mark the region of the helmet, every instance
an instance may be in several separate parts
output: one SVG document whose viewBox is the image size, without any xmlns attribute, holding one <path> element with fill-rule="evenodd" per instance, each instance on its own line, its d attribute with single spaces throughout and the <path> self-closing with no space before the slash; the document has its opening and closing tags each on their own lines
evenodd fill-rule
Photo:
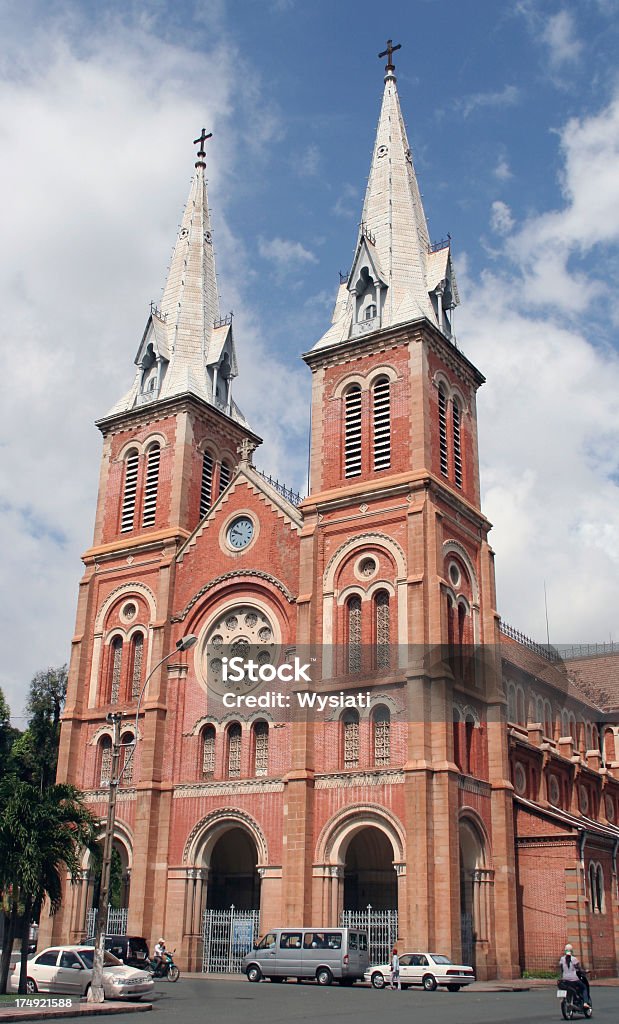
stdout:
<svg viewBox="0 0 619 1024">
<path fill-rule="evenodd" d="M 163 937 L 158 940 L 159 942 L 159 944 L 164 944 L 165 941 Z"/>
<path fill-rule="evenodd" d="M 570 943 L 565 946 L 565 951 L 564 949 L 565 954 L 572 954 L 573 952 L 573 947 Z"/>
</svg>

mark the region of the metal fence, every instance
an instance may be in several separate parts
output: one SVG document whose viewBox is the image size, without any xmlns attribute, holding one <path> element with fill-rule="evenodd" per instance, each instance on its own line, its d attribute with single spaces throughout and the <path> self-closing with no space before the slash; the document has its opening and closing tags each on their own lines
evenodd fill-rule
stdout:
<svg viewBox="0 0 619 1024">
<path fill-rule="evenodd" d="M 110 908 L 108 914 L 106 934 L 111 935 L 117 935 L 126 934 L 127 930 L 128 912 L 127 908 L 116 909 Z M 97 908 L 92 908 L 87 911 L 86 928 L 86 935 L 87 939 L 94 939 L 98 912 Z"/>
<path fill-rule="evenodd" d="M 340 926 L 353 927 L 367 930 L 368 936 L 370 965 L 389 962 L 391 951 L 397 940 L 398 928 L 398 910 L 374 910 L 369 904 L 364 911 L 342 911 Z"/>
<path fill-rule="evenodd" d="M 245 955 L 253 946 L 259 935 L 260 910 L 240 911 L 232 905 L 229 910 L 204 910 L 202 924 L 203 950 L 202 971 L 216 973 L 240 973 L 242 960 Z"/>
</svg>

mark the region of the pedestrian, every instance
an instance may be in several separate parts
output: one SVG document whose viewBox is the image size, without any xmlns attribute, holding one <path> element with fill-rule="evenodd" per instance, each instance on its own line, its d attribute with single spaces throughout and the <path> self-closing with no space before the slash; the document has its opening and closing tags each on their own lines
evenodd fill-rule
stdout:
<svg viewBox="0 0 619 1024">
<path fill-rule="evenodd" d="M 401 990 L 400 973 L 400 963 L 397 949 L 394 945 L 392 952 L 391 961 L 391 990 L 396 989 Z"/>
</svg>

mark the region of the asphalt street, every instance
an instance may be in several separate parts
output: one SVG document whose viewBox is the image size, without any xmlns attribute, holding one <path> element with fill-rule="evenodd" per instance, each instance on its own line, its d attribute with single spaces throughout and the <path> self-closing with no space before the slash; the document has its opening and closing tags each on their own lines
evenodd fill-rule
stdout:
<svg viewBox="0 0 619 1024">
<path fill-rule="evenodd" d="M 429 993 L 412 989 L 400 992 L 387 990 L 377 991 L 365 986 L 320 988 L 314 984 L 270 983 L 251 984 L 242 978 L 237 981 L 185 979 L 173 984 L 158 982 L 152 1012 L 146 1016 L 118 1015 L 113 1018 L 115 1024 L 143 1022 L 154 1024 L 158 1021 L 185 1024 L 288 1024 L 296 1022 L 351 1024 L 406 1024 L 426 1020 L 434 1024 L 510 1024 L 514 1022 L 562 1022 L 560 1004 L 552 986 L 525 992 L 477 992 L 473 990 L 451 993 L 440 991 Z M 619 1018 L 619 988 L 597 986 L 593 986 L 594 1020 L 615 1024 Z"/>
</svg>

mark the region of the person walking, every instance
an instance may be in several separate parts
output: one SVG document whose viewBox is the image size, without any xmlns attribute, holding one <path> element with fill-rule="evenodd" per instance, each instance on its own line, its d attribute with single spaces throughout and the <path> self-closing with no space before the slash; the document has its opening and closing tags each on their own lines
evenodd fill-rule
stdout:
<svg viewBox="0 0 619 1024">
<path fill-rule="evenodd" d="M 391 959 L 391 982 L 390 986 L 392 990 L 396 989 L 401 990 L 400 973 L 400 963 L 397 949 L 394 945 L 392 952 Z"/>
</svg>

